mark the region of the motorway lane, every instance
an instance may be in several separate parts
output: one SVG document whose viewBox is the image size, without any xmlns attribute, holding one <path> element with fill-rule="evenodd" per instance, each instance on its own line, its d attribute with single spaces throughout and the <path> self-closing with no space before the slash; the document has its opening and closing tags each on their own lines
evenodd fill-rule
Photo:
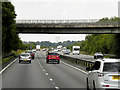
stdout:
<svg viewBox="0 0 120 90">
<path fill-rule="evenodd" d="M 33 60 L 31 64 L 27 63 L 25 63 L 19 64 L 18 61 L 17 61 L 7 69 L 5 69 L 7 70 L 3 72 L 2 77 L 2 84 L 3 88 L 54 88 L 54 85 L 49 81 L 48 76 L 47 78 L 44 72 L 43 72 L 38 63 L 36 59 L 34 60 Z"/>
<path fill-rule="evenodd" d="M 40 53 L 42 52 L 38 53 L 37 54 L 38 59 L 42 66 L 50 76 L 50 78 L 51 76 L 57 85 L 58 86 L 61 88 L 86 88 L 86 74 L 83 73 L 77 70 L 75 70 L 75 69 L 68 66 L 61 62 L 60 64 L 46 64 L 45 61 L 46 56 L 45 58 L 45 53 Z"/>
<path fill-rule="evenodd" d="M 17 60 L 14 64 L 12 64 L 7 70 L 3 72 L 2 77 L 3 88 L 86 88 L 86 74 L 68 66 L 61 62 L 60 64 L 46 64 L 45 61 L 46 57 L 44 52 L 38 52 L 40 51 L 36 52 L 36 57 L 34 61 L 33 59 L 31 64 L 25 63 L 19 64 Z"/>
</svg>

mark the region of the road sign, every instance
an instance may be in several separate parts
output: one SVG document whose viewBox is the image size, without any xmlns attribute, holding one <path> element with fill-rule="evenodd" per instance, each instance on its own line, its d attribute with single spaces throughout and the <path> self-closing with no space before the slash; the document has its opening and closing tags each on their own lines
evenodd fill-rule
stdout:
<svg viewBox="0 0 120 90">
<path fill-rule="evenodd" d="M 29 46 L 29 49 L 33 48 L 31 47 L 33 46 Z"/>
</svg>

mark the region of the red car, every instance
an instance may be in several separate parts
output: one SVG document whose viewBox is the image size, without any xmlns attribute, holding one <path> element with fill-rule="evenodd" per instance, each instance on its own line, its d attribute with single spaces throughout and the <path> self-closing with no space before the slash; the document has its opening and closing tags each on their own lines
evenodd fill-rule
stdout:
<svg viewBox="0 0 120 90">
<path fill-rule="evenodd" d="M 57 62 L 59 65 L 60 61 L 60 58 L 58 54 L 57 53 L 53 53 L 52 51 L 52 53 L 48 52 L 47 59 L 46 58 L 46 63 L 52 62 L 50 63 Z"/>
</svg>

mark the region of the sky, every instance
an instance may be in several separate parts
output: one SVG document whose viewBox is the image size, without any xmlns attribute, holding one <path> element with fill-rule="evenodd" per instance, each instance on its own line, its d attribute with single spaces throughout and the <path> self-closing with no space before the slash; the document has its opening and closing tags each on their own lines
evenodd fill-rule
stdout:
<svg viewBox="0 0 120 90">
<path fill-rule="evenodd" d="M 11 1 L 15 7 L 15 9 L 17 16 L 16 20 L 23 19 L 32 19 L 46 20 L 50 19 L 54 20 L 63 19 L 83 19 L 100 19 L 104 17 L 109 17 L 109 18 L 114 16 L 118 16 L 118 1 L 120 0 L 11 0 Z M 71 34 L 67 35 L 69 34 L 64 35 L 60 34 L 25 34 L 19 34 L 21 40 L 26 41 L 42 41 L 46 40 L 47 41 L 56 42 L 56 37 L 59 38 L 59 41 L 70 40 L 84 40 L 86 35 L 87 34 L 79 34 L 73 35 Z"/>
</svg>

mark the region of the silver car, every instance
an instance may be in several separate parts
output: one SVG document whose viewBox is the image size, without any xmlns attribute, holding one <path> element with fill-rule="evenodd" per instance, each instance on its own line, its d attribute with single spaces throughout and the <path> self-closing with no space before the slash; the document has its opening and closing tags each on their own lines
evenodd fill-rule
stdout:
<svg viewBox="0 0 120 90">
<path fill-rule="evenodd" d="M 21 53 L 21 55 L 19 57 L 19 63 L 23 62 L 27 62 L 31 63 L 31 59 L 32 59 L 30 54 L 28 53 Z"/>
<path fill-rule="evenodd" d="M 94 55 L 94 59 L 101 58 L 103 58 L 104 55 L 100 52 L 96 52 Z"/>
<path fill-rule="evenodd" d="M 89 73 L 87 79 L 86 78 L 87 84 L 87 89 L 98 90 L 106 90 L 111 89 L 109 90 L 114 89 L 112 90 L 116 89 L 120 89 L 120 60 L 118 59 L 100 59 L 96 60 L 92 68 L 89 67 L 85 69 L 88 71 L 89 71 Z"/>
</svg>

